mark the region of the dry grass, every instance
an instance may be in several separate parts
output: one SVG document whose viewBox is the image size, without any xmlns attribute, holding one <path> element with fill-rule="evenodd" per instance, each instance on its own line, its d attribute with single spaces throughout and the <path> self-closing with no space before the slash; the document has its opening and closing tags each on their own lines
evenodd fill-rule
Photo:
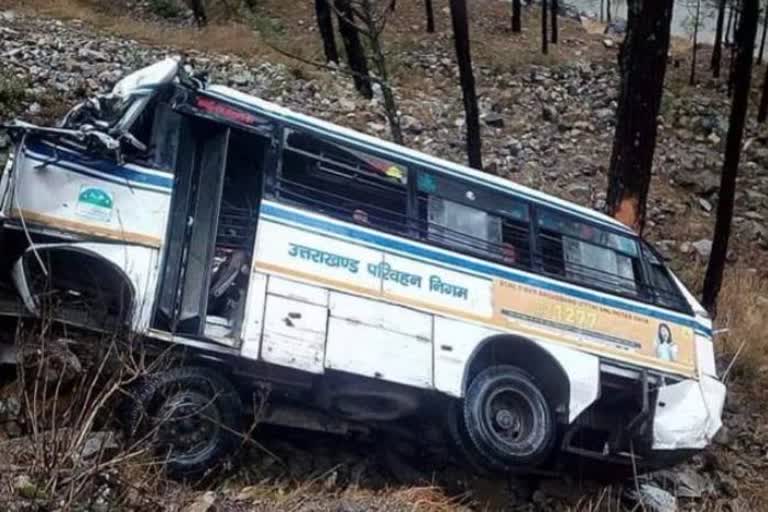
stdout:
<svg viewBox="0 0 768 512">
<path fill-rule="evenodd" d="M 768 279 L 753 272 L 740 268 L 733 268 L 727 272 L 719 298 L 718 305 L 717 328 L 729 330 L 715 339 L 722 358 L 729 362 L 737 355 L 729 374 L 729 379 L 738 379 L 740 383 L 756 391 L 761 391 L 768 382 L 768 338 L 765 333 L 765 329 L 768 317 Z"/>
</svg>

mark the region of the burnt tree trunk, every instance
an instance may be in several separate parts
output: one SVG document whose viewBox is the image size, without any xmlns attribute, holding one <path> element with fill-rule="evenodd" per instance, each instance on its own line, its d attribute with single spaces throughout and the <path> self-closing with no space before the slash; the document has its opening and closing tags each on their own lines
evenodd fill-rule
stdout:
<svg viewBox="0 0 768 512">
<path fill-rule="evenodd" d="M 549 35 L 547 26 L 548 16 L 548 4 L 547 0 L 542 0 L 541 5 L 542 5 L 541 18 L 541 27 L 542 49 L 542 53 L 546 55 L 548 52 Z"/>
<path fill-rule="evenodd" d="M 455 48 L 465 111 L 467 136 L 467 149 L 469 165 L 476 169 L 482 169 L 481 144 L 479 115 L 471 57 L 467 12 L 465 0 L 450 0 L 450 11 L 454 37 Z"/>
<path fill-rule="evenodd" d="M 610 24 L 612 20 L 611 11 L 611 0 L 606 0 L 606 22 Z"/>
<path fill-rule="evenodd" d="M 607 207 L 609 213 L 638 232 L 644 228 L 646 199 L 649 187 L 657 134 L 657 117 L 660 106 L 669 47 L 673 0 L 637 0 L 629 3 L 627 31 L 621 53 L 621 81 L 617 120 L 609 172 Z"/>
<path fill-rule="evenodd" d="M 695 85 L 696 79 L 697 52 L 698 34 L 700 19 L 701 0 L 697 0 L 695 16 L 693 38 L 692 57 L 691 70 L 689 79 L 689 83 L 691 86 Z"/>
<path fill-rule="evenodd" d="M 426 22 L 426 31 L 429 33 L 435 33 L 434 15 L 433 9 L 432 0 L 425 0 Z"/>
<path fill-rule="evenodd" d="M 345 47 L 349 68 L 353 75 L 353 79 L 356 90 L 365 98 L 371 99 L 373 95 L 368 69 L 366 56 L 357 30 L 354 25 L 353 11 L 351 7 L 350 0 L 335 0 L 339 24 L 339 31 Z"/>
<path fill-rule="evenodd" d="M 763 13 L 763 23 L 761 41 L 758 54 L 758 59 L 757 61 L 758 65 L 762 64 L 764 54 L 764 50 L 766 39 L 766 33 L 768 30 L 768 4 L 766 4 L 766 8 Z"/>
<path fill-rule="evenodd" d="M 716 31 L 710 66 L 713 73 L 713 78 L 718 78 L 720 74 L 721 61 L 722 55 L 722 49 L 723 31 L 725 18 L 726 0 L 719 0 L 716 27 Z"/>
<path fill-rule="evenodd" d="M 511 29 L 513 33 L 521 33 L 521 0 L 512 0 L 512 8 Z"/>
<path fill-rule="evenodd" d="M 339 63 L 339 59 L 334 34 L 331 10 L 328 0 L 315 0 L 315 8 L 318 27 L 323 44 L 324 51 L 327 61 Z"/>
<path fill-rule="evenodd" d="M 551 0 L 551 42 L 554 44 L 558 44 L 558 14 L 559 4 L 558 0 Z"/>
<path fill-rule="evenodd" d="M 717 297 L 720 290 L 727 252 L 734 206 L 735 190 L 751 82 L 754 54 L 754 45 L 758 21 L 758 0 L 743 0 L 741 20 L 736 35 L 735 42 L 738 48 L 734 75 L 734 87 L 736 94 L 733 95 L 719 195 L 712 249 L 705 277 L 702 296 L 702 304 L 710 313 L 715 314 Z"/>
<path fill-rule="evenodd" d="M 757 121 L 761 123 L 765 122 L 766 118 L 768 118 L 768 66 L 766 66 L 766 70 L 762 87 L 762 91 L 759 106 Z"/>
</svg>

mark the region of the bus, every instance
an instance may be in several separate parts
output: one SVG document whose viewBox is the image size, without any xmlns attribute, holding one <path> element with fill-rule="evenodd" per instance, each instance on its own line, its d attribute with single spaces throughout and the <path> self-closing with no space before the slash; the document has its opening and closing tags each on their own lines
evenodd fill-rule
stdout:
<svg viewBox="0 0 768 512">
<path fill-rule="evenodd" d="M 340 433 L 398 431 L 445 448 L 479 471 L 530 472 L 557 470 L 570 460 L 595 462 L 599 467 L 652 469 L 676 463 L 706 448 L 720 428 L 726 388 L 716 373 L 711 319 L 651 245 L 611 217 L 509 181 L 307 116 L 210 81 L 174 56 L 120 79 L 112 91 L 76 106 L 53 128 L 16 121 L 6 124 L 15 148 L 0 181 L 0 314 L 11 317 L 36 316 L 56 297 L 55 320 L 89 330 L 119 329 L 162 346 L 185 347 L 184 362 L 145 384 L 129 411 L 133 423 L 176 422 L 175 413 L 159 413 L 171 404 L 197 423 L 158 441 L 173 444 L 167 471 L 182 476 L 199 474 L 233 454 L 243 419 L 243 399 L 254 386 L 267 383 L 271 389 L 265 422 Z"/>
</svg>

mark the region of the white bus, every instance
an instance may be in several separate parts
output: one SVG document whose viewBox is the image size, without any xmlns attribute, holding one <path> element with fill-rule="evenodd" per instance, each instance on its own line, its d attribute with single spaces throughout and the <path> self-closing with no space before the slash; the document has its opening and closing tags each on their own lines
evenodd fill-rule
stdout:
<svg viewBox="0 0 768 512">
<path fill-rule="evenodd" d="M 144 339 L 186 347 L 185 366 L 166 372 L 143 388 L 132 421 L 152 422 L 169 403 L 184 411 L 208 401 L 219 423 L 212 426 L 199 414 L 198 428 L 170 429 L 173 455 L 167 468 L 177 475 L 197 475 L 236 449 L 243 395 L 256 383 L 268 382 L 272 389 L 266 421 L 341 432 L 395 428 L 452 449 L 477 468 L 498 471 L 546 471 L 573 457 L 618 467 L 635 461 L 641 469 L 670 464 L 706 447 L 720 427 L 725 390 L 716 373 L 710 318 L 650 245 L 612 218 L 505 180 L 294 112 L 191 75 L 177 58 L 169 58 L 122 79 L 112 92 L 75 107 L 56 128 L 39 127 L 17 121 L 8 125 L 16 148 L 0 180 L 0 311 L 6 315 L 39 315 L 45 298 L 57 297 L 56 319 L 90 329 L 125 328 Z M 173 385 L 176 391 L 155 400 L 161 388 Z"/>
</svg>

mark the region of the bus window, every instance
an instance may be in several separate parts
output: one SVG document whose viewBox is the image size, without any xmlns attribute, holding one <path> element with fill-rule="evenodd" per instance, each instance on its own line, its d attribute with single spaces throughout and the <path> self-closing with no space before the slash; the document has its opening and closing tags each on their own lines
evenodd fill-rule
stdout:
<svg viewBox="0 0 768 512">
<path fill-rule="evenodd" d="M 408 169 L 404 166 L 327 140 L 308 133 L 286 128 L 282 164 L 277 185 L 279 198 L 305 206 L 322 213 L 360 224 L 368 224 L 384 230 L 401 233 L 405 230 L 406 222 Z"/>
<path fill-rule="evenodd" d="M 478 186 L 465 181 L 421 171 L 417 181 L 417 201 L 419 218 L 424 225 L 420 229 L 423 236 L 433 242 L 512 266 L 531 267 L 530 237 L 530 217 L 528 205 L 524 202 L 486 187 Z"/>
<path fill-rule="evenodd" d="M 675 285 L 671 279 L 667 270 L 664 266 L 661 261 L 647 244 L 643 241 L 643 255 L 649 269 L 648 281 L 653 291 L 658 304 L 675 309 L 686 309 L 685 303 Z"/>
<path fill-rule="evenodd" d="M 633 238 L 619 235 L 547 209 L 541 209 L 539 213 L 539 239 L 544 272 L 557 274 L 574 281 L 624 294 L 636 296 L 640 294 L 639 278 L 640 274 L 640 264 L 637 243 Z"/>
</svg>

